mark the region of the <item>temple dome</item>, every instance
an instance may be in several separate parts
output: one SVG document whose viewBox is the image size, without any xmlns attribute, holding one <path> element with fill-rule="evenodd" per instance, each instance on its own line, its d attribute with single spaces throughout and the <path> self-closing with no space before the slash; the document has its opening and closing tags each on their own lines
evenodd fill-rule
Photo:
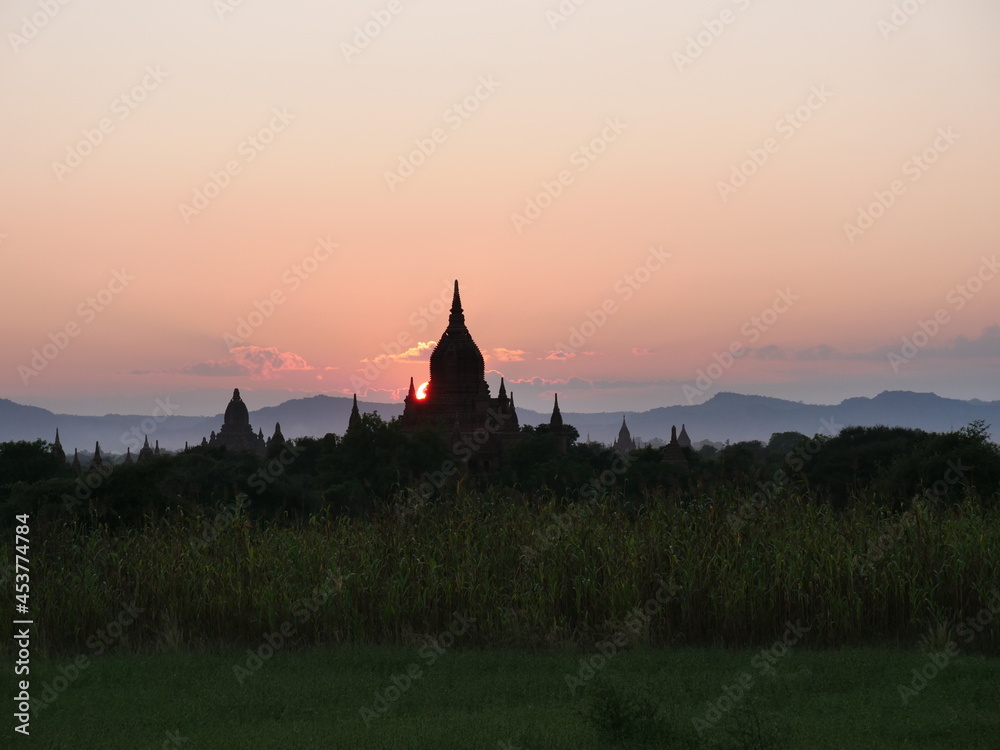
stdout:
<svg viewBox="0 0 1000 750">
<path fill-rule="evenodd" d="M 224 426 L 232 426 L 236 427 L 245 425 L 249 426 L 249 414 L 246 406 L 240 397 L 239 388 L 234 389 L 233 396 L 226 409 L 224 417 Z"/>
<path fill-rule="evenodd" d="M 224 447 L 231 450 L 255 454 L 261 456 L 265 454 L 266 444 L 261 431 L 254 433 L 250 424 L 248 409 L 240 397 L 239 389 L 234 389 L 233 396 L 226 409 L 224 416 L 224 422 L 219 432 L 213 431 L 208 441 L 209 447 Z"/>
<path fill-rule="evenodd" d="M 430 357 L 430 378 L 427 392 L 437 397 L 452 395 L 466 395 L 471 396 L 488 395 L 488 386 L 485 381 L 485 364 L 483 356 L 466 326 L 459 293 L 458 281 L 456 280 L 448 327 L 442 335 Z"/>
</svg>

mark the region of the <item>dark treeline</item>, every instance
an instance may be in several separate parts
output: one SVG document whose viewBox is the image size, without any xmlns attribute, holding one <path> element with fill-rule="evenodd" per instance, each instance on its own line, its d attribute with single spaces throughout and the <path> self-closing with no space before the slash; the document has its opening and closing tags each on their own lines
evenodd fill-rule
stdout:
<svg viewBox="0 0 1000 750">
<path fill-rule="evenodd" d="M 547 426 L 522 427 L 523 438 L 507 457 L 503 470 L 487 479 L 467 475 L 442 437 L 432 433 L 406 435 L 397 420 L 386 422 L 371 413 L 346 435 L 296 439 L 272 448 L 266 458 L 201 447 L 132 464 L 115 463 L 79 474 L 52 456 L 52 446 L 41 440 L 0 443 L 0 504 L 5 524 L 18 513 L 31 513 L 36 522 L 72 520 L 116 526 L 130 525 L 172 513 L 223 506 L 241 501 L 252 515 L 263 520 L 298 519 L 320 512 L 363 514 L 391 502 L 449 496 L 464 488 L 491 486 L 525 497 L 572 500 L 610 496 L 621 502 L 643 503 L 654 497 L 706 503 L 717 497 L 752 496 L 758 505 L 790 492 L 807 492 L 816 501 L 843 508 L 860 498 L 892 508 L 907 508 L 915 497 L 946 505 L 970 498 L 986 504 L 1000 500 L 1000 447 L 990 441 L 987 426 L 980 421 L 950 433 L 930 433 L 915 429 L 882 427 L 848 427 L 833 437 L 792 432 L 774 433 L 768 442 L 748 441 L 717 448 L 687 449 L 688 469 L 663 462 L 663 450 L 647 447 L 622 456 L 597 443 L 579 442 L 577 430 L 568 427 L 569 443 L 565 451 Z"/>
</svg>

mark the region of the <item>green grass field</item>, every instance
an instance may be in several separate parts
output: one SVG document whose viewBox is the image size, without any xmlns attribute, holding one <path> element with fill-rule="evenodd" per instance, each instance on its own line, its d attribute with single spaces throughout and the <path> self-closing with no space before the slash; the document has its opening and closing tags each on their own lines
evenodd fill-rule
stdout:
<svg viewBox="0 0 1000 750">
<path fill-rule="evenodd" d="M 641 648 L 621 651 L 581 672 L 581 659 L 591 659 L 597 651 L 570 653 L 446 649 L 443 654 L 426 645 L 409 647 L 375 647 L 285 651 L 247 668 L 248 653 L 115 655 L 93 658 L 33 720 L 30 742 L 11 732 L 8 712 L 5 747 L 137 749 L 142 748 L 346 748 L 511 749 L 635 747 L 698 748 L 950 748 L 995 750 L 1000 742 L 1000 659 L 974 655 L 954 656 L 904 705 L 898 685 L 913 686 L 913 669 L 927 669 L 931 653 L 882 649 L 814 651 L 792 647 L 767 659 L 758 651 Z M 34 663 L 32 692 L 40 698 L 72 658 Z M 248 670 L 238 680 L 235 665 Z M 735 686 L 748 685 L 741 696 Z"/>
<path fill-rule="evenodd" d="M 758 508 L 736 496 L 688 506 L 663 501 L 634 510 L 609 503 L 516 503 L 500 496 L 472 494 L 449 503 L 389 506 L 370 518 L 322 517 L 287 526 L 250 520 L 239 511 L 174 517 L 120 532 L 59 526 L 33 531 L 31 609 L 37 623 L 32 652 L 41 657 L 80 653 L 116 620 L 124 624 L 107 650 L 134 653 L 247 647 L 288 621 L 296 625 L 296 646 L 406 645 L 414 635 L 441 633 L 458 612 L 476 616 L 475 625 L 463 636 L 462 647 L 492 649 L 586 648 L 611 635 L 635 609 L 659 601 L 656 615 L 629 635 L 631 643 L 655 646 L 753 647 L 772 642 L 791 621 L 809 627 L 809 648 L 916 646 L 928 633 L 966 627 L 962 624 L 985 613 L 991 622 L 962 647 L 968 652 L 1000 655 L 1000 630 L 991 623 L 1000 613 L 1000 507 L 982 508 L 971 502 L 939 511 L 921 504 L 901 515 L 863 504 L 839 513 L 797 494 Z M 10 541 L 0 540 L 1 559 L 14 559 Z M 0 623 L 2 641 L 12 645 L 10 621 Z M 138 610 L 134 622 L 122 612 L 132 605 Z"/>
<path fill-rule="evenodd" d="M 917 502 L 903 514 L 860 503 L 838 512 L 796 493 L 760 507 L 736 495 L 684 506 L 662 500 L 638 508 L 606 503 L 515 503 L 501 496 L 473 494 L 442 503 L 395 504 L 365 518 L 321 516 L 286 525 L 254 521 L 238 509 L 173 516 L 119 531 L 57 524 L 33 530 L 31 596 L 31 696 L 36 702 L 30 743 L 14 733 L 10 708 L 2 747 L 85 748 L 482 748 L 490 750 L 626 747 L 771 749 L 776 748 L 1000 748 L 1000 508 L 967 502 L 945 509 Z M 2 622 L 5 696 L 14 704 L 12 620 Z M 2 557 L 13 558 L 10 541 L 0 541 Z"/>
</svg>

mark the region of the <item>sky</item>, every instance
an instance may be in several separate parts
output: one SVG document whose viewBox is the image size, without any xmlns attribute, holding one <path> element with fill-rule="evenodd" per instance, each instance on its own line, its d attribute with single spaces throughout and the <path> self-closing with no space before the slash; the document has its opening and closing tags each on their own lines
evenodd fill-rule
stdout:
<svg viewBox="0 0 1000 750">
<path fill-rule="evenodd" d="M 453 281 L 460 280 L 467 325 L 486 358 L 487 378 L 494 395 L 503 375 L 519 406 L 547 412 L 557 391 L 563 412 L 623 411 L 702 402 L 725 390 L 824 404 L 888 390 L 933 391 L 952 398 L 1000 399 L 1000 287 L 998 203 L 1000 196 L 1000 6 L 993 0 L 692 1 L 590 0 L 484 3 L 437 0 L 174 0 L 168 4 L 112 0 L 10 0 L 0 7 L 0 326 L 0 397 L 71 414 L 152 413 L 166 396 L 186 415 L 219 414 L 236 386 L 251 409 L 320 393 L 388 403 L 428 378 L 428 356 L 446 325 Z"/>
</svg>

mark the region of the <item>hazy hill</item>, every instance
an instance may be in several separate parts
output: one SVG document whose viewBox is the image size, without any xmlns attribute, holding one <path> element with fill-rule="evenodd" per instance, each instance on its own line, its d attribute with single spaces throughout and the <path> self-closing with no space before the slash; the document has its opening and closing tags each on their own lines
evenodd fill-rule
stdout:
<svg viewBox="0 0 1000 750">
<path fill-rule="evenodd" d="M 645 441 L 669 438 L 671 425 L 685 424 L 692 440 L 736 441 L 752 439 L 767 440 L 773 432 L 796 431 L 810 435 L 849 425 L 886 425 L 922 428 L 929 431 L 946 431 L 962 427 L 979 418 L 993 426 L 994 440 L 1000 433 L 1000 402 L 968 401 L 942 398 L 934 394 L 887 390 L 873 398 L 850 398 L 837 405 L 815 405 L 767 397 L 722 393 L 699 405 L 662 407 L 643 412 L 625 412 L 631 434 Z M 135 454 L 145 431 L 164 448 L 174 450 L 184 447 L 185 440 L 193 446 L 222 425 L 222 413 L 213 417 L 171 417 L 160 423 L 141 415 L 107 415 L 100 417 L 62 415 L 0 398 L 0 441 L 45 439 L 51 442 L 58 427 L 63 445 L 71 456 L 74 448 L 90 451 L 98 440 L 104 452 L 123 453 L 130 445 Z M 352 406 L 351 398 L 321 395 L 289 401 L 250 412 L 251 425 L 269 437 L 279 421 L 285 437 L 321 436 L 329 432 L 344 433 Z M 579 413 L 563 410 L 564 421 L 577 427 L 582 437 L 608 443 L 616 438 L 623 416 L 621 412 Z M 359 403 L 363 412 L 377 411 L 386 420 L 402 413 L 402 404 Z M 548 421 L 549 414 L 518 408 L 520 423 L 533 425 Z"/>
<path fill-rule="evenodd" d="M 646 440 L 656 436 L 669 438 L 670 424 L 686 424 L 689 435 L 694 441 L 705 439 L 738 441 L 754 439 L 767 440 L 773 432 L 795 431 L 810 435 L 835 431 L 849 425 L 873 426 L 878 424 L 916 428 L 939 432 L 960 428 L 979 418 L 992 425 L 995 440 L 1000 434 L 1000 402 L 967 401 L 943 398 L 934 394 L 886 390 L 873 398 L 850 398 L 836 405 L 817 405 L 759 396 L 721 393 L 700 405 L 663 407 L 627 416 L 630 432 Z M 566 420 L 577 425 L 570 416 Z"/>
</svg>

